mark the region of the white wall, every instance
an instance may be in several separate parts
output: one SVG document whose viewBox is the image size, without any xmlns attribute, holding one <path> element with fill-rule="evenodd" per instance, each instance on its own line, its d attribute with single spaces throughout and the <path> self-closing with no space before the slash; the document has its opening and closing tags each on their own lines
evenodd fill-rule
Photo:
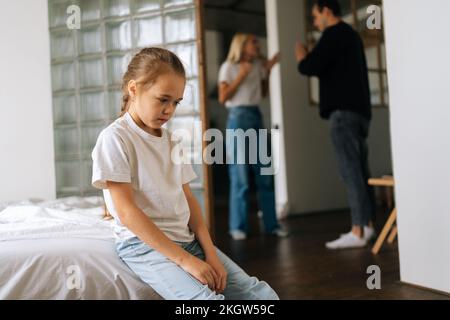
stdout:
<svg viewBox="0 0 450 320">
<path fill-rule="evenodd" d="M 447 292 L 450 292 L 450 186 L 450 101 L 449 97 L 450 73 L 450 43 L 447 39 L 450 28 L 450 21 L 448 15 L 450 4 L 449 0 L 384 0 L 384 7 L 388 73 L 391 96 L 391 121 L 393 148 L 393 161 L 396 180 L 396 197 L 398 212 L 399 242 L 401 277 L 402 281 Z"/>
<path fill-rule="evenodd" d="M 0 37 L 1 41 L 0 60 L 0 99 L 2 122 L 0 129 L 0 175 L 1 179 L 0 190 L 0 201 L 20 200 L 32 197 L 51 199 L 55 197 L 55 184 L 54 163 L 50 66 L 47 6 L 47 0 L 20 0 L 16 1 L 2 1 L 0 7 Z"/>
<path fill-rule="evenodd" d="M 286 149 L 280 156 L 280 161 L 285 164 L 286 172 L 282 172 L 276 177 L 277 201 L 287 202 L 292 213 L 306 213 L 347 207 L 346 193 L 343 185 L 339 178 L 329 135 L 328 123 L 319 118 L 318 108 L 310 106 L 308 91 L 308 83 L 307 78 L 300 75 L 297 70 L 297 64 L 294 57 L 294 46 L 297 39 L 305 42 L 304 0 L 266 0 L 267 29 L 269 54 L 272 54 L 278 50 L 282 52 L 282 64 L 274 70 L 271 82 L 271 92 L 272 122 L 280 125 L 282 137 L 281 147 Z M 388 109 L 376 109 L 374 113 L 369 143 L 372 174 L 376 176 L 391 172 Z"/>
</svg>

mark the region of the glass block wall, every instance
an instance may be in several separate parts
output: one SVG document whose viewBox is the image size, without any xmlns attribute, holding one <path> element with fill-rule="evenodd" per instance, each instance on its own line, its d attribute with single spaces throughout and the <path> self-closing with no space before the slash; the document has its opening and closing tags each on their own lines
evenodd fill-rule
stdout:
<svg viewBox="0 0 450 320">
<path fill-rule="evenodd" d="M 99 132 L 118 117 L 121 103 L 121 77 L 133 54 L 143 47 L 158 46 L 167 48 L 178 54 L 186 66 L 188 77 L 188 81 L 183 102 L 177 109 L 175 116 L 167 125 L 169 129 L 184 128 L 197 133 L 194 143 L 197 148 L 192 148 L 192 157 L 201 157 L 201 138 L 200 107 L 195 14 L 196 10 L 194 0 L 80 0 L 76 1 L 58 0 L 49 0 L 49 23 L 50 27 L 54 131 L 57 191 L 58 197 L 77 195 L 96 195 L 100 193 L 91 187 L 91 152 L 95 144 Z M 72 5 L 79 6 L 81 14 L 81 29 L 70 30 L 65 23 L 70 15 L 66 9 Z M 199 177 L 191 186 L 204 207 L 204 182 L 202 165 L 193 165 Z"/>
</svg>

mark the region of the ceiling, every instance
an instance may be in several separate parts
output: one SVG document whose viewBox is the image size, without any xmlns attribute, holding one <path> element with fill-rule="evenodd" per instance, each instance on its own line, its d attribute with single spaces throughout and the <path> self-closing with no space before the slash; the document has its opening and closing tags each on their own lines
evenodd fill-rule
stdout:
<svg viewBox="0 0 450 320">
<path fill-rule="evenodd" d="M 225 10 L 229 10 L 239 12 L 245 12 L 253 14 L 265 15 L 265 1 L 261 0 L 204 0 L 205 8 L 213 8 Z"/>
<path fill-rule="evenodd" d="M 261 36 L 266 36 L 265 15 L 265 0 L 204 0 L 205 16 L 205 27 L 209 30 L 215 30 L 227 33 L 233 33 L 238 31 L 252 33 Z"/>
</svg>

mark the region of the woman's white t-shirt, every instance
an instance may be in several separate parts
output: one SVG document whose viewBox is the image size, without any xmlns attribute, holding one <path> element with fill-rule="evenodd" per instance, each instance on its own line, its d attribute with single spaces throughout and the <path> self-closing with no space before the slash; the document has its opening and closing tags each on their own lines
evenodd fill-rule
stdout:
<svg viewBox="0 0 450 320">
<path fill-rule="evenodd" d="M 261 60 L 257 60 L 253 62 L 253 66 L 250 72 L 238 88 L 234 96 L 229 99 L 225 102 L 225 107 L 231 108 L 241 106 L 255 106 L 260 104 L 262 97 L 262 81 L 266 78 L 267 74 L 265 67 L 263 65 Z M 223 82 L 230 84 L 238 77 L 240 68 L 239 64 L 226 61 L 222 65 L 219 71 L 219 80 L 218 78 L 219 85 Z"/>
<path fill-rule="evenodd" d="M 131 184 L 134 192 L 134 198 L 138 207 L 147 214 L 159 229 L 169 238 L 174 241 L 185 242 L 190 242 L 194 241 L 194 235 L 188 227 L 190 211 L 182 186 L 192 181 L 197 177 L 190 164 L 185 164 L 172 161 L 171 155 L 173 149 L 179 141 L 171 141 L 170 133 L 165 129 L 163 129 L 162 137 L 157 137 L 140 128 L 134 121 L 130 114 L 126 113 L 102 131 L 92 152 L 93 166 L 92 186 L 103 190 L 106 207 L 115 220 L 115 232 L 120 239 L 125 239 L 136 236 L 121 223 L 116 211 L 109 191 L 106 185 L 106 181 L 118 182 Z"/>
</svg>

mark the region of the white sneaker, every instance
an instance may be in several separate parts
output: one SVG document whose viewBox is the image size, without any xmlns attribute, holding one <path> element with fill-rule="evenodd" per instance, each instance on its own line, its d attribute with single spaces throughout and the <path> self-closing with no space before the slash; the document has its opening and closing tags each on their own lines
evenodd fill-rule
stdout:
<svg viewBox="0 0 450 320">
<path fill-rule="evenodd" d="M 370 241 L 376 238 L 376 233 L 374 228 L 372 227 L 366 227 L 368 226 L 364 227 L 364 238 L 366 241 Z"/>
<path fill-rule="evenodd" d="M 281 238 L 287 237 L 289 236 L 289 232 L 281 228 L 278 228 L 274 230 L 271 233 L 271 234 Z"/>
<path fill-rule="evenodd" d="M 361 248 L 366 246 L 368 241 L 364 238 L 360 238 L 351 232 L 341 236 L 340 238 L 334 241 L 326 243 L 326 247 L 331 250 L 342 249 Z"/>
<path fill-rule="evenodd" d="M 247 234 L 244 232 L 240 230 L 233 230 L 229 232 L 229 233 L 233 239 L 234 240 L 245 240 L 247 238 Z"/>
<path fill-rule="evenodd" d="M 366 226 L 365 228 L 364 226 L 364 238 L 366 241 L 370 241 L 376 238 L 376 233 L 374 228 Z M 345 233 L 340 235 L 341 237 L 347 234 L 345 234 Z"/>
</svg>

